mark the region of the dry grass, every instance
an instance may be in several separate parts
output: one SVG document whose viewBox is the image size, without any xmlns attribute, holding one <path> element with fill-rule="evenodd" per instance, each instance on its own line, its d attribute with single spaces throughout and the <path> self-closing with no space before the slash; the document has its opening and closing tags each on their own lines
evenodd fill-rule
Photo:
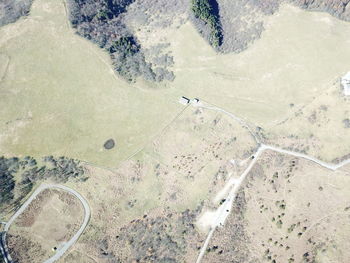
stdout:
<svg viewBox="0 0 350 263">
<path fill-rule="evenodd" d="M 44 190 L 15 221 L 9 232 L 9 247 L 11 255 L 20 262 L 26 262 L 25 255 L 31 254 L 30 258 L 36 262 L 40 262 L 50 257 L 55 253 L 52 249 L 55 247 L 59 248 L 62 244 L 70 239 L 79 228 L 83 218 L 83 210 L 79 201 L 73 196 L 65 192 L 57 190 Z M 32 250 L 38 250 L 35 252 Z"/>
<path fill-rule="evenodd" d="M 219 260 L 225 262 L 241 257 L 242 262 L 305 262 L 314 262 L 345 262 L 349 256 L 347 248 L 349 243 L 348 237 L 350 229 L 346 222 L 350 216 L 349 207 L 350 195 L 348 191 L 350 180 L 347 173 L 343 171 L 332 172 L 311 162 L 296 158 L 269 152 L 264 154 L 250 174 L 245 185 L 240 194 L 240 198 L 234 207 L 235 211 L 229 218 L 225 227 L 220 229 L 215 233 L 210 245 L 211 250 L 205 257 L 203 262 L 215 262 Z M 214 251 L 213 246 L 218 246 Z"/>
<path fill-rule="evenodd" d="M 309 146 L 308 153 L 329 161 L 342 156 L 348 154 L 350 133 L 342 124 L 342 120 L 348 117 L 349 100 L 345 100 L 341 93 L 339 78 L 350 70 L 348 63 L 350 57 L 348 37 L 350 33 L 350 26 L 348 22 L 341 21 L 324 13 L 308 12 L 284 4 L 276 14 L 267 18 L 264 26 L 265 30 L 260 38 L 247 50 L 239 54 L 218 55 L 205 43 L 189 22 L 178 29 L 165 29 L 159 34 L 149 33 L 148 37 L 161 42 L 171 42 L 169 49 L 172 53 L 175 63 L 174 70 L 176 78 L 173 84 L 177 93 L 200 98 L 222 107 L 238 115 L 263 128 L 266 135 L 274 143 L 279 143 L 285 147 L 289 147 L 293 144 L 305 144 L 301 149 Z M 310 123 L 308 119 L 312 111 L 319 109 L 323 105 L 327 105 L 328 109 L 326 119 L 321 120 L 316 124 Z M 292 142 L 282 141 L 293 134 Z M 142 39 L 147 43 L 147 39 L 144 35 Z M 311 145 L 316 141 L 317 146 Z"/>
<path fill-rule="evenodd" d="M 138 223 L 147 222 L 145 215 L 152 220 L 160 220 L 172 225 L 176 229 L 186 229 L 186 240 L 192 235 L 193 242 L 181 243 L 182 237 L 178 232 L 171 232 L 170 237 L 180 242 L 179 248 L 185 246 L 186 257 L 194 259 L 197 253 L 197 247 L 202 243 L 199 237 L 204 238 L 203 234 L 193 230 L 196 219 L 203 205 L 210 207 L 216 193 L 236 171 L 229 161 L 233 159 L 239 161 L 244 160 L 254 151 L 257 146 L 248 131 L 232 119 L 225 115 L 212 110 L 199 108 L 190 106 L 160 134 L 153 140 L 140 152 L 129 160 L 122 163 L 118 169 L 108 172 L 99 168 L 89 167 L 90 177 L 87 182 L 70 185 L 88 199 L 93 212 L 91 222 L 76 249 L 94 258 L 98 258 L 102 252 L 94 247 L 95 245 L 108 243 L 108 248 L 103 249 L 110 254 L 123 258 L 127 257 L 128 246 L 127 240 L 135 235 L 140 235 Z M 122 228 L 137 229 L 122 241 L 114 238 L 126 232 Z M 181 220 L 183 212 L 188 209 L 191 216 L 183 222 Z M 151 232 L 146 235 L 153 241 L 157 239 L 156 233 Z M 174 218 L 168 218 L 168 214 L 174 214 Z M 144 231 L 154 231 L 149 227 Z M 138 247 L 139 251 L 143 251 L 144 247 Z"/>
</svg>

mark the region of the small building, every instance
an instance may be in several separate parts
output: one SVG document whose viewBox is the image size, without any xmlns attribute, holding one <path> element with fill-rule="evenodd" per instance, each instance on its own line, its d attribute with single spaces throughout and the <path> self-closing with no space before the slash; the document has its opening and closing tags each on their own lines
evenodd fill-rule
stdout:
<svg viewBox="0 0 350 263">
<path fill-rule="evenodd" d="M 346 96 L 350 96 L 350 72 L 349 72 L 344 76 L 342 77 L 341 82 L 342 85 L 344 90 L 344 95 Z"/>
<path fill-rule="evenodd" d="M 199 103 L 199 99 L 197 98 L 195 98 L 191 100 L 192 103 L 197 104 Z"/>
<path fill-rule="evenodd" d="M 179 99 L 179 102 L 184 105 L 186 105 L 190 103 L 190 99 L 183 96 Z"/>
</svg>

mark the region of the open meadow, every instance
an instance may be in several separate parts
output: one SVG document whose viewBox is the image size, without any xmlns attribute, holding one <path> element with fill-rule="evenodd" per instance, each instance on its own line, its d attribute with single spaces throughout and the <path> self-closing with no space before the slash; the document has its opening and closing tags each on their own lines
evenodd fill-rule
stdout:
<svg viewBox="0 0 350 263">
<path fill-rule="evenodd" d="M 101 165 L 113 167 L 144 146 L 151 136 L 157 134 L 182 109 L 176 100 L 181 96 L 197 97 L 218 105 L 241 116 L 257 126 L 262 127 L 267 138 L 277 141 L 284 147 L 305 144 L 309 146 L 307 152 L 329 161 L 346 155 L 350 142 L 348 129 L 341 122 L 348 117 L 349 100 L 343 99 L 338 79 L 349 70 L 350 53 L 348 49 L 350 28 L 349 24 L 324 13 L 308 12 L 286 5 L 281 7 L 280 11 L 266 19 L 265 30 L 260 38 L 247 50 L 238 54 L 216 54 L 200 36 L 189 22 L 179 27 L 168 27 L 153 34 L 141 28 L 136 32 L 143 46 L 147 47 L 149 42 L 170 43 L 168 50 L 174 58 L 173 70 L 176 76 L 175 81 L 155 84 L 139 81 L 133 84 L 125 82 L 113 73 L 108 56 L 93 44 L 74 34 L 68 23 L 63 2 L 35 0 L 29 16 L 0 29 L 0 74 L 1 131 L 0 144 L 4 155 L 65 155 Z M 308 117 L 322 105 L 328 108 L 326 119 L 332 119 L 317 125 L 308 121 Z M 116 141 L 116 147 L 110 151 L 103 150 L 103 143 L 111 137 Z M 312 147 L 312 141 L 317 141 L 318 147 Z M 329 101 L 325 105 L 322 101 L 325 97 Z M 306 150 L 304 146 L 299 146 L 300 150 Z M 330 140 L 328 130 L 333 135 Z"/>
<path fill-rule="evenodd" d="M 350 99 L 343 95 L 339 80 L 350 68 L 350 24 L 324 13 L 306 11 L 290 5 L 282 5 L 274 15 L 263 17 L 265 30 L 244 52 L 223 54 L 216 53 L 201 36 L 189 20 L 152 31 L 148 26 L 138 25 L 130 28 L 142 47 L 151 47 L 156 43 L 161 44 L 174 61 L 168 68 L 175 73 L 175 80 L 155 83 L 139 79 L 135 82 L 127 82 L 114 73 L 108 53 L 76 34 L 69 24 L 65 1 L 35 0 L 28 16 L 0 28 L 0 155 L 7 157 L 32 156 L 39 160 L 44 156 L 63 156 L 80 160 L 83 167 L 71 181 L 67 177 L 76 170 L 71 169 L 62 182 L 83 195 L 91 206 L 91 220 L 76 244 L 58 262 L 195 262 L 213 218 L 201 216 L 225 201 L 225 186 L 230 179 L 236 179 L 248 166 L 259 146 L 256 137 L 263 143 L 307 154 L 328 162 L 337 162 L 350 156 Z M 224 262 L 234 259 L 238 262 L 298 262 L 314 260 L 322 262 L 342 262 L 349 257 L 345 240 L 350 234 L 347 223 L 349 216 L 349 165 L 332 172 L 303 159 L 265 152 L 252 169 L 240 190 L 225 226 L 214 233 L 202 262 Z M 71 211 L 56 190 L 50 193 L 37 216 L 29 215 L 30 223 L 20 217 L 9 233 L 9 247 L 18 258 L 33 255 L 39 262 L 53 254 L 52 248 L 72 234 L 81 211 L 77 204 L 70 204 L 77 210 Z M 199 99 L 199 103 L 179 104 L 180 96 Z M 56 177 L 43 177 L 30 185 L 27 196 L 40 181 L 54 181 Z M 62 216 L 63 225 L 50 226 L 51 218 Z M 228 115 L 230 111 L 246 122 L 248 127 Z M 22 170 L 12 179 L 18 183 L 23 177 Z M 51 169 L 61 171 L 60 162 Z M 14 251 L 29 246 L 34 250 Z M 42 165 L 39 161 L 33 173 Z M 109 149 L 103 145 L 111 142 Z M 9 214 L 0 217 L 10 218 Z"/>
<path fill-rule="evenodd" d="M 69 26 L 63 1 L 49 1 L 35 0 L 29 17 L 21 19 L 15 23 L 0 28 L 0 72 L 2 76 L 0 84 L 0 140 L 1 152 L 7 156 L 23 156 L 28 155 L 38 157 L 48 155 L 61 156 L 74 156 L 79 159 L 103 165 L 114 166 L 144 145 L 147 140 L 181 110 L 181 105 L 167 96 L 162 96 L 167 89 L 155 89 L 147 84 L 139 83 L 131 85 L 116 76 L 111 67 L 109 57 L 95 45 L 76 35 Z M 110 137 L 116 141 L 116 147 L 108 151 L 104 150 L 103 145 Z"/>
</svg>

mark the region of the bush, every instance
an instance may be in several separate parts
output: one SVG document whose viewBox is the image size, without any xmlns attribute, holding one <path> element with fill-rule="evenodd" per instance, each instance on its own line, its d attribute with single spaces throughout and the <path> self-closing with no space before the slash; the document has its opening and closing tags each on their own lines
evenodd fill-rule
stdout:
<svg viewBox="0 0 350 263">
<path fill-rule="evenodd" d="M 127 56 L 131 56 L 135 54 L 140 51 L 140 47 L 136 42 L 133 36 L 124 36 L 120 38 L 119 39 L 119 40 L 114 42 L 112 46 L 110 48 L 110 53 L 118 52 L 119 53 L 123 56 L 125 57 Z"/>
<path fill-rule="evenodd" d="M 193 224 L 197 216 L 197 212 L 192 210 L 186 210 L 182 212 L 154 217 L 148 216 L 132 220 L 129 224 L 124 226 L 119 230 L 117 238 L 120 246 L 125 246 L 125 244 L 129 244 L 130 253 L 128 261 L 143 262 L 175 262 L 184 262 L 184 254 L 186 254 L 187 241 L 189 237 L 193 236 L 197 233 Z"/>
</svg>

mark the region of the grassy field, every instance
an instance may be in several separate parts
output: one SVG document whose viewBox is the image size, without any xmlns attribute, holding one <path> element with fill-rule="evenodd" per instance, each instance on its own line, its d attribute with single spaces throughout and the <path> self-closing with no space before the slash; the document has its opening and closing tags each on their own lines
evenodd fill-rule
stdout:
<svg viewBox="0 0 350 263">
<path fill-rule="evenodd" d="M 132 249 L 147 255 L 148 249 L 127 243 L 130 237 L 138 241 L 145 228 L 151 242 L 159 230 L 148 226 L 154 224 L 158 227 L 172 226 L 178 233 L 159 231 L 177 239 L 180 249 L 173 253 L 184 254 L 188 262 L 193 262 L 202 236 L 193 225 L 202 208 L 210 208 L 215 205 L 212 200 L 233 171 L 229 160 L 244 161 L 257 145 L 245 129 L 224 115 L 214 111 L 189 108 L 182 112 L 184 107 L 177 102 L 180 96 L 197 97 L 231 111 L 257 126 L 261 126 L 268 142 L 308 153 L 328 161 L 347 155 L 350 144 L 350 134 L 342 121 L 349 116 L 349 100 L 342 96 L 338 79 L 350 69 L 348 62 L 350 58 L 349 43 L 350 25 L 323 13 L 309 13 L 290 6 L 283 6 L 279 12 L 267 19 L 262 37 L 247 50 L 239 54 L 217 55 L 189 22 L 179 28 L 171 27 L 150 31 L 141 28 L 136 33 L 143 47 L 156 43 L 170 43 L 168 50 L 174 58 L 175 81 L 170 83 L 148 83 L 140 80 L 133 84 L 127 83 L 114 74 L 107 54 L 91 43 L 75 34 L 69 25 L 63 1 L 35 0 L 30 15 L 0 29 L 0 143 L 1 153 L 8 156 L 25 156 L 63 155 L 89 162 L 88 169 L 89 181 L 69 184 L 86 197 L 92 208 L 92 219 L 86 231 L 74 248 L 61 262 L 75 262 L 84 256 L 84 261 L 99 261 L 102 251 L 125 258 L 134 254 Z M 319 199 L 335 203 L 335 209 L 344 209 L 344 202 L 350 198 L 342 187 L 349 184 L 342 172 L 333 173 L 331 182 L 329 172 L 302 161 L 295 175 L 287 190 L 287 179 L 276 184 L 261 182 L 255 189 L 260 193 L 247 192 L 249 201 L 247 215 L 251 219 L 249 233 L 258 233 L 254 237 L 259 247 L 253 249 L 252 258 L 265 253 L 267 240 L 263 239 L 272 233 L 276 244 L 290 247 L 296 256 L 303 257 L 301 247 L 313 248 L 306 239 L 299 239 L 298 233 L 289 241 L 282 235 L 294 222 L 296 217 L 314 224 L 325 213 L 324 209 L 335 212 L 329 203 L 320 204 Z M 268 155 L 255 170 L 256 174 L 264 173 L 272 181 L 276 166 L 287 174 L 291 160 L 280 156 Z M 274 203 L 282 200 L 287 203 L 288 218 L 282 225 L 265 221 L 282 215 Z M 330 227 L 344 223 L 344 218 L 334 215 L 327 226 L 317 225 L 307 232 L 313 237 L 317 236 L 318 227 Z M 326 253 L 311 251 L 315 257 L 333 258 L 337 252 L 326 247 Z M 116 147 L 108 151 L 103 148 L 104 142 L 111 138 L 116 141 Z M 341 250 L 343 238 L 337 230 L 333 243 Z M 278 248 L 270 249 L 279 260 L 288 254 Z M 329 236 L 323 235 L 312 242 L 321 243 Z M 193 239 L 190 248 L 182 241 Z M 50 205 L 50 213 L 55 214 L 54 204 Z M 126 240 L 116 240 L 118 235 L 124 235 Z M 40 225 L 45 225 L 46 217 L 42 216 Z M 220 235 L 221 245 L 227 240 Z M 269 207 L 260 213 L 260 206 Z M 168 213 L 174 214 L 174 218 L 168 219 Z M 239 243 L 244 245 L 246 240 L 239 239 Z M 257 203 L 255 198 L 261 198 L 261 204 Z M 189 208 L 189 215 L 182 213 Z M 114 168 L 107 171 L 104 166 Z M 309 210 L 307 203 L 313 203 Z M 266 246 L 260 247 L 260 241 Z"/>
<path fill-rule="evenodd" d="M 348 69 L 350 54 L 348 47 L 349 24 L 322 13 L 309 13 L 286 5 L 276 14 L 267 19 L 262 37 L 247 50 L 239 54 L 220 55 L 215 53 L 189 23 L 177 28 L 158 29 L 156 34 L 141 29 L 137 33 L 142 45 L 149 46 L 149 42 L 170 42 L 169 50 L 174 55 L 176 79 L 171 83 L 152 84 L 139 81 L 134 84 L 126 83 L 113 74 L 107 54 L 88 41 L 74 34 L 68 23 L 63 2 L 36 0 L 33 5 L 30 16 L 0 29 L 0 73 L 2 77 L 0 84 L 0 126 L 1 134 L 0 139 L 1 153 L 8 155 L 66 155 L 102 165 L 114 167 L 122 160 L 144 146 L 151 136 L 157 134 L 183 108 L 176 102 L 179 96 L 199 97 L 236 113 L 262 127 L 270 139 L 278 141 L 286 147 L 291 146 L 281 140 L 293 134 L 306 141 L 313 135 L 322 149 L 310 147 L 309 153 L 331 160 L 346 154 L 350 145 L 349 134 L 340 122 L 348 115 L 346 109 L 350 104 L 341 97 L 338 80 Z M 307 123 L 307 113 L 294 120 L 289 120 L 295 113 L 307 106 L 317 108 L 322 98 L 330 101 L 329 116 L 332 120 L 319 126 Z M 117 146 L 113 150 L 105 151 L 102 144 L 109 138 L 115 138 Z M 337 135 L 329 140 L 328 131 L 336 131 Z M 302 123 L 302 130 L 295 127 Z M 327 92 L 333 87 L 333 92 Z M 287 119 L 283 124 L 277 125 Z"/>
<path fill-rule="evenodd" d="M 350 32 L 350 24 L 336 19 L 325 13 L 311 12 L 306 12 L 295 7 L 285 5 L 274 15 L 266 19 L 265 30 L 262 35 L 249 49 L 239 54 L 218 55 L 205 42 L 195 30 L 189 22 L 179 29 L 163 30 L 152 37 L 152 41 L 164 41 L 164 35 L 171 44 L 170 49 L 174 57 L 176 78 L 172 86 L 175 92 L 187 94 L 191 97 L 198 97 L 220 106 L 241 116 L 263 128 L 267 137 L 271 139 L 272 143 L 279 143 L 285 147 L 290 147 L 291 143 L 282 142 L 283 138 L 293 135 L 310 145 L 308 153 L 329 161 L 348 153 L 350 145 L 350 134 L 342 123 L 343 119 L 349 116 L 349 99 L 345 100 L 341 93 L 339 78 L 350 70 L 348 62 L 350 57 L 348 36 Z M 308 121 L 309 113 L 302 110 L 314 111 L 324 104 L 328 106 L 327 118 L 331 121 L 322 121 L 321 125 L 314 125 Z M 319 148 L 312 147 L 310 140 L 310 135 L 314 136 Z M 147 37 L 141 32 L 140 37 L 147 43 Z M 300 111 L 304 112 L 296 118 L 291 118 Z M 301 143 L 297 139 L 293 143 Z M 329 138 L 329 134 L 336 135 Z"/>
<path fill-rule="evenodd" d="M 260 125 L 266 125 L 282 118 L 295 109 L 291 109 L 289 104 L 293 103 L 295 108 L 301 107 L 310 102 L 321 93 L 327 90 L 334 81 L 349 70 L 347 62 L 350 57 L 350 53 L 347 49 L 350 27 L 348 23 L 337 20 L 326 14 L 320 13 L 309 13 L 290 6 L 284 6 L 277 14 L 270 17 L 266 22 L 266 29 L 259 40 L 247 50 L 239 54 L 218 55 L 203 41 L 190 24 L 185 25 L 174 33 L 169 33 L 169 40 L 172 44 L 176 65 L 177 78 L 174 85 L 178 89 L 184 90 L 192 96 L 199 96 L 215 104 L 216 103 L 241 115 Z M 337 44 L 337 50 L 329 48 Z"/>
<path fill-rule="evenodd" d="M 91 205 L 108 214 L 116 212 L 124 217 L 118 219 L 126 222 L 142 215 L 146 212 L 159 207 L 166 207 L 177 212 L 187 209 L 195 209 L 202 201 L 207 200 L 215 194 L 213 190 L 222 186 L 228 178 L 228 172 L 231 168 L 230 159 L 244 160 L 254 151 L 257 146 L 254 140 L 248 132 L 233 120 L 222 114 L 212 110 L 189 107 L 169 126 L 155 139 L 148 143 L 145 148 L 130 159 L 122 163 L 117 169 L 110 171 L 90 166 L 87 174 L 91 177 L 84 183 L 73 183 L 69 185 L 79 190 L 91 201 Z M 225 176 L 217 176 L 223 172 Z M 114 207 L 114 209 L 105 209 L 108 207 Z M 96 188 L 102 190 L 96 192 Z"/>
<path fill-rule="evenodd" d="M 1 70 L 7 62 L 5 55 L 10 58 L 8 69 L 0 85 L 0 102 L 2 106 L 0 110 L 1 152 L 7 155 L 63 155 L 72 156 L 101 165 L 115 166 L 118 162 L 138 149 L 149 139 L 150 135 L 156 132 L 181 110 L 181 106 L 169 96 L 162 96 L 168 90 L 151 88 L 147 83 L 128 84 L 115 76 L 112 70 L 108 56 L 96 46 L 75 34 L 68 26 L 63 1 L 46 1 L 36 0 L 33 5 L 30 16 L 0 29 L 0 49 L 2 54 L 0 58 Z M 103 143 L 110 138 L 114 138 L 117 146 L 108 152 L 103 149 Z"/>
<path fill-rule="evenodd" d="M 225 183 L 229 178 L 234 168 L 229 161 L 233 159 L 239 161 L 247 158 L 257 146 L 254 140 L 245 128 L 229 117 L 213 110 L 199 108 L 190 106 L 170 125 L 141 151 L 130 159 L 124 162 L 115 171 L 107 171 L 103 169 L 94 167 L 88 167 L 90 177 L 85 183 L 70 183 L 70 187 L 74 188 L 87 198 L 93 212 L 89 226 L 75 247 L 76 251 L 94 258 L 99 258 L 101 253 L 95 246 L 103 241 L 108 243 L 105 251 L 119 258 L 136 256 L 131 252 L 123 251 L 131 246 L 126 239 L 142 240 L 141 232 L 148 233 L 149 242 L 157 240 L 156 232 L 151 227 L 131 233 L 125 234 L 122 229 L 133 227 L 133 223 L 138 224 L 144 220 L 169 221 L 173 228 L 184 228 L 181 236 L 186 236 L 187 241 L 193 238 L 193 242 L 187 245 L 185 241 L 178 241 L 178 248 L 184 249 L 183 254 L 188 253 L 192 261 L 197 253 L 194 247 L 194 254 L 191 246 L 195 247 L 198 241 L 197 236 L 204 234 L 198 232 L 194 226 L 196 219 L 195 215 L 204 207 L 211 206 L 215 194 Z M 147 253 L 142 245 L 135 245 L 139 253 Z M 192 216 L 179 219 L 186 210 Z M 170 238 L 180 237 L 175 233 L 169 233 Z M 178 256 L 182 253 L 180 249 L 173 252 Z M 125 240 L 117 240 L 115 236 L 125 237 Z M 159 257 L 163 251 L 159 249 Z M 175 218 L 169 218 L 170 213 Z M 67 260 L 71 255 L 67 255 Z M 131 253 L 126 255 L 122 253 Z"/>
</svg>

